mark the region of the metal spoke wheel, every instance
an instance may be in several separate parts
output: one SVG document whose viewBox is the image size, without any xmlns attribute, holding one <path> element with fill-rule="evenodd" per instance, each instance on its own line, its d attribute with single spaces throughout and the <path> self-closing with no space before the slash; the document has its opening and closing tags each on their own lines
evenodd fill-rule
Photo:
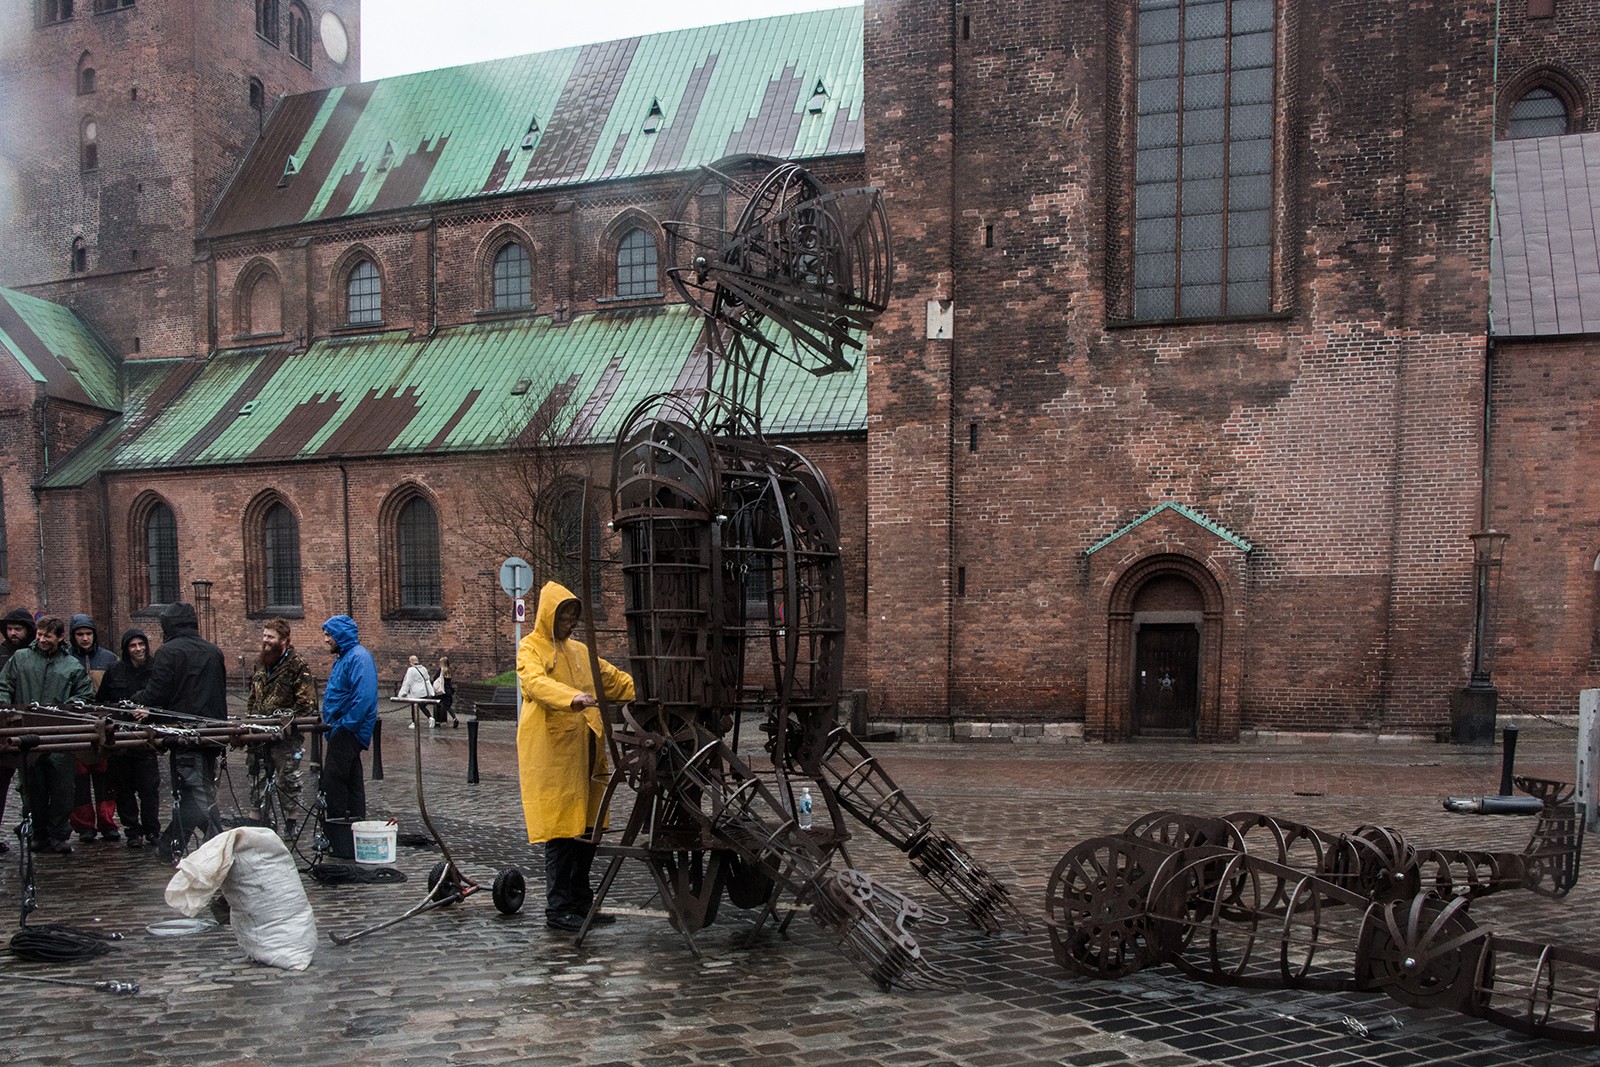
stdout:
<svg viewBox="0 0 1600 1067">
<path fill-rule="evenodd" d="M 1154 850 L 1123 836 L 1092 838 L 1067 851 L 1049 880 L 1046 896 L 1046 916 L 1057 961 L 1069 969 L 1085 976 L 1108 978 L 1125 976 L 1165 957 L 1152 933 L 1148 909 L 1152 875 L 1169 850 Z"/>
<path fill-rule="evenodd" d="M 1427 894 L 1375 906 L 1368 911 L 1357 953 L 1357 981 L 1360 988 L 1383 992 L 1406 1005 L 1442 1008 L 1472 1014 L 1479 994 L 1475 989 L 1481 956 L 1486 950 L 1487 931 L 1479 928 L 1465 912 L 1466 900 L 1460 899 L 1444 902 Z"/>
<path fill-rule="evenodd" d="M 1373 900 L 1410 901 L 1419 891 L 1420 871 L 1416 849 L 1397 831 L 1386 827 L 1364 826 L 1341 838 L 1330 856 L 1327 877 L 1336 884 L 1355 891 Z"/>
</svg>

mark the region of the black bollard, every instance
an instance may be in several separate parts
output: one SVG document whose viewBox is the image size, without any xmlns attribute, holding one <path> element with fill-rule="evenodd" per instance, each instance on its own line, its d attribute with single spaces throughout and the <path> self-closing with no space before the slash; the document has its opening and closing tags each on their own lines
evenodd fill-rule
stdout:
<svg viewBox="0 0 1600 1067">
<path fill-rule="evenodd" d="M 320 769 L 323 763 L 323 733 L 319 731 L 311 734 L 311 751 L 310 756 L 312 763 Z"/>
<path fill-rule="evenodd" d="M 467 774 L 467 784 L 479 784 L 478 749 L 478 734 L 479 722 L 475 715 L 467 720 L 468 759 Z"/>
<path fill-rule="evenodd" d="M 1514 725 L 1507 725 L 1503 730 L 1503 755 L 1502 768 L 1499 796 L 1513 796 L 1513 773 L 1515 754 L 1518 737 L 1518 727 Z"/>
<path fill-rule="evenodd" d="M 381 748 L 381 732 L 382 722 L 381 717 L 375 721 L 370 745 L 372 760 L 371 780 L 382 780 L 384 776 Z"/>
</svg>

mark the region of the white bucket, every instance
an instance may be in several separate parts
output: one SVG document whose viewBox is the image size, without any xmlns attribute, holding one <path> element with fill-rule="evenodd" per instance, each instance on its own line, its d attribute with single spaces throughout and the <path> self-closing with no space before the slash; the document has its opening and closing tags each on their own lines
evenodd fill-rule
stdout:
<svg viewBox="0 0 1600 1067">
<path fill-rule="evenodd" d="M 357 821 L 351 825 L 355 862 L 367 864 L 393 864 L 396 858 L 397 826 L 395 822 L 368 821 Z"/>
</svg>

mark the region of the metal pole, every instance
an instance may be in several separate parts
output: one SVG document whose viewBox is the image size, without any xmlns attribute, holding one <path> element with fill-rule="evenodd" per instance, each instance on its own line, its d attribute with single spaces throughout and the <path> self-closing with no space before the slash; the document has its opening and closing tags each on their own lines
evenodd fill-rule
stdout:
<svg viewBox="0 0 1600 1067">
<path fill-rule="evenodd" d="M 478 744 L 479 730 L 479 722 L 475 714 L 467 723 L 468 754 L 467 777 L 467 784 L 479 784 Z"/>
<path fill-rule="evenodd" d="M 382 780 L 384 776 L 381 747 L 381 732 L 382 722 L 381 717 L 375 721 L 370 745 L 372 758 L 371 780 Z"/>
<path fill-rule="evenodd" d="M 521 567 L 513 565 L 512 569 L 513 573 L 513 588 L 518 591 L 513 596 L 514 603 L 526 595 L 527 590 L 523 589 L 521 582 Z M 519 653 L 522 636 L 522 619 L 515 619 L 514 625 L 513 667 L 515 672 L 516 660 Z M 516 713 L 516 721 L 520 722 L 522 707 L 522 700 L 520 688 L 520 679 L 516 679 L 514 686 Z M 468 782 L 476 782 L 476 777 L 470 777 Z M 475 728 L 475 724 L 470 728 Z"/>
<path fill-rule="evenodd" d="M 1499 795 L 1504 796 L 1513 796 L 1513 773 L 1515 754 L 1518 738 L 1518 727 L 1514 725 L 1506 725 L 1503 730 L 1503 747 L 1502 768 Z"/>
<path fill-rule="evenodd" d="M 1488 609 L 1489 581 L 1489 563 L 1479 557 L 1475 562 L 1477 591 L 1474 626 L 1470 687 L 1477 689 L 1490 687 L 1490 676 L 1484 668 L 1484 647 Z M 1475 545 L 1475 554 L 1479 553 L 1479 547 Z"/>
</svg>

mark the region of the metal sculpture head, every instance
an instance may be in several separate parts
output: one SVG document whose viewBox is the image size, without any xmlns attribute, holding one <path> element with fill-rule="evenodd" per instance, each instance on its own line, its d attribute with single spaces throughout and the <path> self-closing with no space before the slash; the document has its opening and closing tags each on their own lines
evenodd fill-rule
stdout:
<svg viewBox="0 0 1600 1067">
<path fill-rule="evenodd" d="M 862 336 L 887 306 L 892 268 L 887 225 L 879 190 L 867 187 L 830 191 L 803 167 L 763 156 L 731 156 L 703 168 L 675 203 L 672 221 L 666 222 L 668 274 L 681 295 L 707 318 L 708 381 L 705 405 L 711 423 L 724 432 L 760 434 L 760 391 L 771 355 L 779 355 L 818 375 L 853 370 L 852 354 L 863 347 Z"/>
</svg>

